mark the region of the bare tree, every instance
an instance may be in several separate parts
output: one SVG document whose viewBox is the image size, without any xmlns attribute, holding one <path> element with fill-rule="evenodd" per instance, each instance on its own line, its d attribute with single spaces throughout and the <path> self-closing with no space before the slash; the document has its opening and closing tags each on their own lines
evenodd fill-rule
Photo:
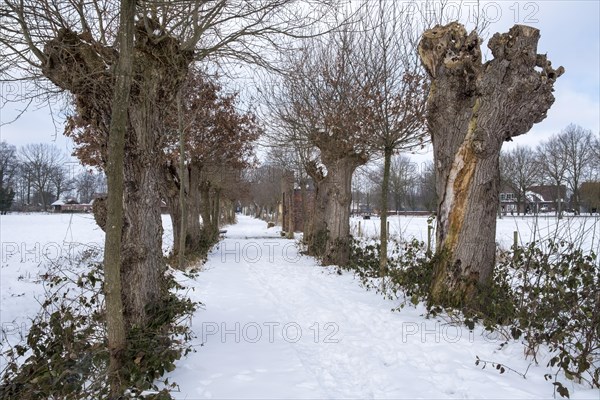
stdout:
<svg viewBox="0 0 600 400">
<path fill-rule="evenodd" d="M 564 72 L 562 67 L 554 70 L 545 55 L 537 55 L 537 46 L 540 35 L 537 29 L 517 24 L 507 33 L 495 35 L 487 42 L 494 58 L 482 64 L 479 35 L 474 31 L 468 34 L 462 25 L 456 22 L 443 26 L 437 26 L 423 33 L 419 46 L 419 55 L 432 81 L 428 102 L 428 123 L 434 150 L 438 201 L 436 250 L 437 258 L 431 292 L 432 303 L 458 307 L 476 307 L 480 288 L 486 287 L 490 280 L 495 262 L 496 245 L 495 241 L 496 215 L 500 187 L 499 154 L 504 141 L 527 132 L 534 124 L 543 120 L 554 101 L 552 93 L 554 82 Z"/>
<path fill-rule="evenodd" d="M 69 170 L 63 165 L 60 165 L 53 169 L 50 179 L 55 191 L 55 199 L 58 201 L 63 193 L 67 193 L 71 191 L 73 187 L 73 179 L 71 178 Z"/>
<path fill-rule="evenodd" d="M 407 155 L 397 155 L 392 158 L 390 169 L 390 186 L 394 207 L 397 212 L 411 204 L 410 198 L 414 191 L 418 178 L 418 174 L 417 165 Z"/>
<path fill-rule="evenodd" d="M 0 144 L 0 213 L 4 214 L 11 208 L 15 194 L 15 187 L 16 183 L 15 181 L 18 171 L 18 160 L 15 146 L 9 145 L 6 141 L 1 141 Z"/>
<path fill-rule="evenodd" d="M 381 246 L 380 259 L 381 277 L 385 276 L 387 263 L 387 224 L 388 196 L 390 184 L 390 172 L 393 154 L 400 152 L 408 152 L 422 147 L 430 138 L 425 128 L 426 92 L 427 83 L 425 73 L 420 64 L 417 52 L 417 43 L 415 19 L 403 3 L 380 0 L 367 7 L 363 21 L 364 34 L 360 38 L 362 53 L 357 63 L 365 63 L 359 69 L 366 81 L 363 85 L 368 95 L 369 104 L 373 110 L 373 116 L 365 122 L 371 125 L 374 134 L 371 139 L 372 148 L 383 154 L 383 174 L 381 182 L 381 215 L 380 240 Z"/>
<path fill-rule="evenodd" d="M 19 154 L 24 172 L 31 180 L 32 184 L 39 196 L 42 209 L 46 211 L 47 207 L 51 202 L 49 197 L 51 194 L 53 181 L 57 175 L 57 171 L 63 171 L 65 157 L 56 146 L 42 143 L 40 144 L 30 144 L 22 147 Z"/>
<path fill-rule="evenodd" d="M 557 215 L 559 219 L 562 218 L 563 206 L 564 199 L 562 193 L 562 188 L 565 182 L 567 173 L 568 165 L 565 152 L 559 138 L 555 135 L 548 140 L 540 144 L 537 148 L 537 158 L 543 177 L 549 179 L 549 181 L 555 188 L 556 192 L 554 200 L 557 204 Z"/>
<path fill-rule="evenodd" d="M 536 155 L 534 151 L 527 147 L 518 146 L 511 151 L 502 152 L 500 156 L 500 172 L 502 182 L 508 185 L 515 193 L 518 206 L 517 209 L 517 214 L 527 211 L 525 205 L 527 199 L 527 191 L 540 180 L 540 170 L 539 165 L 536 160 Z"/>
<path fill-rule="evenodd" d="M 566 163 L 566 182 L 572 194 L 571 203 L 571 207 L 578 215 L 580 211 L 580 185 L 593 164 L 594 158 L 594 138 L 591 130 L 587 130 L 577 125 L 570 124 L 559 134 L 558 139 L 563 150 Z"/>
<path fill-rule="evenodd" d="M 80 203 L 87 203 L 91 202 L 94 197 L 96 193 L 100 192 L 98 179 L 99 180 L 100 176 L 92 170 L 82 172 L 75 177 L 74 181 L 74 185 L 76 193 Z"/>
<path fill-rule="evenodd" d="M 373 130 L 366 121 L 373 116 L 363 84 L 358 77 L 358 45 L 356 32 L 347 26 L 318 42 L 306 42 L 301 51 L 288 59 L 289 72 L 281 79 L 280 92 L 274 94 L 272 103 L 274 116 L 282 125 L 277 134 L 278 140 L 295 144 L 303 156 L 306 170 L 313 180 L 315 189 L 315 198 L 310 231 L 305 234 L 311 254 L 322 256 L 324 264 L 346 265 L 349 255 L 349 219 L 351 200 L 351 180 L 355 169 L 368 161 L 370 152 L 369 135 Z"/>
</svg>

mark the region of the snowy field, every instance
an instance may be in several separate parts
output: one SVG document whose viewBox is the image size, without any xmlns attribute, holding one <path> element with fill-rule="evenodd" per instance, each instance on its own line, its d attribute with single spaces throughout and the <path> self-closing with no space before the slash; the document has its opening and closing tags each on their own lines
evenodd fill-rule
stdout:
<svg viewBox="0 0 600 400">
<path fill-rule="evenodd" d="M 593 249 L 596 254 L 600 254 L 600 216 L 567 216 L 560 220 L 553 215 L 541 215 L 536 217 L 532 216 L 505 216 L 497 221 L 496 240 L 500 248 L 507 250 L 512 246 L 514 239 L 514 232 L 517 231 L 520 245 L 526 245 L 534 240 L 538 241 L 552 238 L 556 239 L 560 238 L 578 244 L 586 251 Z M 419 216 L 388 216 L 391 237 L 395 239 L 410 240 L 414 238 L 427 243 L 427 217 Z M 378 238 L 380 227 L 380 218 L 372 216 L 368 221 L 358 217 L 351 218 L 351 231 L 353 235 L 368 238 Z"/>
<path fill-rule="evenodd" d="M 424 319 L 424 308 L 405 308 L 400 312 L 391 312 L 398 304 L 363 289 L 350 273 L 339 276 L 333 269 L 319 267 L 314 259 L 298 254 L 293 241 L 281 238 L 278 227 L 267 229 L 265 222 L 238 215 L 239 223 L 229 227 L 225 239 L 211 253 L 208 261 L 194 280 L 177 275 L 184 285 L 194 289 L 188 293 L 192 299 L 204 303 L 190 321 L 196 336 L 193 342 L 196 352 L 177 362 L 177 368 L 166 377 L 179 384 L 180 391 L 172 394 L 178 399 L 240 398 L 552 398 L 552 385 L 544 380 L 546 360 L 535 366 L 523 357 L 523 346 L 517 341 L 502 347 L 496 338 L 487 336 L 479 327 L 473 331 L 450 325 L 439 319 Z M 103 235 L 90 215 L 31 215 L 4 215 L 0 218 L 2 247 L 0 315 L 4 339 L 16 340 L 27 328 L 28 321 L 38 310 L 43 292 L 38 277 L 44 270 L 44 254 L 51 260 L 56 251 L 101 244 Z M 392 233 L 426 239 L 426 218 L 394 218 L 391 222 Z M 522 238 L 533 231 L 526 220 L 506 218 L 499 222 L 499 231 L 507 234 L 508 239 L 498 238 L 500 243 L 512 243 L 512 231 L 518 226 Z M 502 363 L 526 375 L 526 379 L 509 371 L 501 375 L 490 366 L 484 370 L 474 364 L 476 355 L 482 359 Z M 600 399 L 600 390 L 590 390 L 569 382 L 567 386 L 573 398 Z M 172 241 L 169 217 L 164 216 L 165 251 Z M 374 235 L 378 220 L 361 221 L 368 235 Z"/>
<path fill-rule="evenodd" d="M 104 242 L 104 233 L 96 224 L 92 214 L 51 214 L 34 213 L 4 215 L 0 217 L 0 321 L 2 325 L 2 340 L 8 339 L 13 343 L 27 333 L 31 320 L 39 310 L 45 294 L 40 278 L 47 270 L 49 264 L 65 258 L 73 258 L 87 249 L 101 247 Z M 172 244 L 172 229 L 169 215 L 163 215 L 163 250 L 168 251 Z"/>
</svg>

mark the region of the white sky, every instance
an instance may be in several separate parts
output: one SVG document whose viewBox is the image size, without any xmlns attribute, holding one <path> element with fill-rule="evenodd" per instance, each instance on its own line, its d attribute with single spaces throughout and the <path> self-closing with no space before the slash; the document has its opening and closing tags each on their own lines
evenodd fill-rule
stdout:
<svg viewBox="0 0 600 400">
<path fill-rule="evenodd" d="M 555 93 L 556 101 L 550 110 L 546 119 L 533 127 L 529 133 L 516 138 L 504 147 L 509 148 L 518 144 L 535 146 L 571 123 L 575 123 L 598 134 L 600 130 L 600 2 L 596 0 L 582 1 L 500 1 L 481 1 L 481 10 L 491 22 L 488 37 L 497 32 L 505 32 L 515 23 L 533 26 L 541 30 L 541 38 L 538 48 L 538 53 L 547 53 L 554 66 L 563 65 L 567 72 L 555 83 Z M 73 145 L 70 140 L 62 136 L 62 128 L 58 110 L 53 110 L 59 124 L 56 129 L 48 107 L 39 108 L 31 107 L 18 121 L 0 127 L 0 139 L 17 146 L 29 143 L 53 142 L 66 152 L 72 152 Z M 13 120 L 24 104 L 13 104 L 0 109 L 0 124 Z M 469 13 L 476 5 L 476 1 L 465 1 L 461 2 L 449 2 L 452 13 L 460 9 L 464 23 Z M 6 95 L 8 85 L 1 85 L 2 95 Z M 431 156 L 415 157 L 418 161 L 432 157 Z"/>
</svg>

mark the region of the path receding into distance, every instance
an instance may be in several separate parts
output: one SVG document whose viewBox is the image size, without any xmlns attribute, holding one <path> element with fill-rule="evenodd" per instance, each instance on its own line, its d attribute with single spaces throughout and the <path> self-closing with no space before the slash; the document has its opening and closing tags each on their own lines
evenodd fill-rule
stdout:
<svg viewBox="0 0 600 400">
<path fill-rule="evenodd" d="M 225 238 L 211 254 L 203 269 L 195 279 L 180 278 L 184 285 L 194 289 L 188 295 L 204 304 L 194 315 L 191 324 L 196 336 L 193 342 L 197 351 L 177 362 L 177 369 L 166 376 L 179 384 L 180 391 L 171 394 L 178 399 L 229 398 L 546 398 L 552 397 L 552 385 L 543 379 L 544 368 L 531 366 L 526 379 L 514 373 L 499 374 L 492 366 L 483 370 L 475 365 L 475 356 L 503 363 L 523 373 L 529 365 L 518 342 L 500 348 L 501 341 L 486 337 L 480 328 L 472 332 L 435 319 L 424 319 L 424 307 L 407 307 L 398 313 L 390 311 L 400 303 L 383 299 L 381 295 L 366 291 L 349 272 L 339 276 L 333 268 L 320 267 L 313 258 L 299 255 L 294 241 L 281 238 L 278 228 L 266 229 L 266 222 L 238 215 L 238 224 L 227 227 Z M 598 398 L 599 391 L 579 390 L 576 397 Z"/>
</svg>

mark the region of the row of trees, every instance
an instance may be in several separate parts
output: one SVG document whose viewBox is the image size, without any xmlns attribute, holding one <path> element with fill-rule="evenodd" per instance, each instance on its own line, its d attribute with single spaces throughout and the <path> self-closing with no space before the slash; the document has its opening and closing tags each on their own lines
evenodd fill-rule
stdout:
<svg viewBox="0 0 600 400">
<path fill-rule="evenodd" d="M 164 274 L 166 266 L 162 251 L 161 199 L 166 198 L 176 221 L 180 221 L 180 252 L 190 243 L 193 248 L 198 222 L 197 197 L 204 203 L 203 224 L 210 224 L 213 233 L 222 198 L 226 192 L 224 184 L 242 164 L 247 163 L 248 148 L 225 139 L 228 134 L 242 136 L 241 142 L 250 143 L 259 131 L 251 116 L 237 113 L 233 99 L 217 94 L 215 87 L 203 91 L 194 70 L 198 64 L 202 68 L 210 61 L 219 67 L 234 61 L 268 66 L 274 49 L 290 45 L 277 38 L 316 35 L 320 29 L 327 29 L 329 12 L 336 9 L 337 2 L 326 0 L 306 3 L 296 0 L 136 1 L 132 0 L 116 1 L 108 0 L 43 2 L 24 0 L 6 0 L 0 7 L 3 28 L 0 33 L 3 57 L 0 63 L 1 79 L 34 79 L 51 94 L 57 90 L 67 93 L 73 101 L 72 114 L 67 126 L 67 134 L 73 137 L 78 146 L 77 154 L 85 164 L 97 166 L 106 171 L 108 184 L 104 225 L 106 231 L 104 266 L 108 343 L 111 358 L 109 375 L 113 397 L 118 397 L 127 385 L 122 367 L 131 330 L 142 330 L 150 335 L 158 333 L 149 326 L 165 319 L 159 315 L 168 297 Z M 186 82 L 191 82 L 191 90 L 185 91 Z M 175 199 L 179 188 L 179 209 Z M 189 233 L 185 225 L 191 217 Z"/>
<path fill-rule="evenodd" d="M 511 190 L 515 195 L 515 200 L 519 205 L 518 212 L 524 212 L 527 200 L 526 195 L 532 186 L 545 185 L 556 188 L 558 192 L 553 194 L 556 200 L 564 195 L 565 186 L 570 194 L 569 199 L 561 199 L 568 202 L 571 209 L 578 213 L 582 204 L 581 191 L 582 183 L 589 182 L 600 183 L 600 137 L 594 136 L 593 132 L 571 123 L 559 133 L 542 142 L 535 149 L 528 146 L 517 146 L 510 150 L 501 151 L 500 166 L 501 180 L 505 190 Z M 436 211 L 435 176 L 433 162 L 416 163 L 408 155 L 400 154 L 393 157 L 390 169 L 390 188 L 388 196 L 388 208 L 395 211 L 414 210 Z M 361 204 L 364 209 L 381 209 L 381 183 L 385 172 L 381 161 L 374 161 L 369 167 L 361 168 L 354 177 L 352 187 L 354 211 L 359 212 Z"/>
<path fill-rule="evenodd" d="M 600 138 L 594 136 L 592 132 L 572 123 L 558 134 L 541 143 L 534 149 L 524 146 L 518 146 L 511 150 L 502 153 L 500 161 L 502 181 L 514 192 L 519 212 L 523 210 L 527 192 L 533 185 L 550 185 L 556 188 L 556 200 L 561 198 L 561 187 L 566 186 L 571 193 L 570 206 L 577 214 L 580 210 L 581 202 L 581 184 L 585 182 L 600 182 Z M 557 206 L 561 206 L 560 200 Z"/>
<path fill-rule="evenodd" d="M 416 49 L 418 30 L 411 15 L 398 2 L 367 2 L 347 25 L 315 41 L 304 41 L 300 52 L 286 57 L 282 62 L 287 69 L 276 84 L 271 82 L 264 98 L 269 110 L 271 143 L 274 147 L 287 148 L 288 166 L 294 165 L 299 185 L 304 188 L 303 180 L 310 178 L 314 187 L 315 205 L 304 236 L 310 254 L 323 258 L 324 263 L 343 265 L 348 262 L 349 218 L 352 199 L 352 177 L 357 168 L 365 165 L 376 156 L 383 159 L 382 194 L 389 192 L 392 157 L 395 153 L 421 148 L 428 141 L 425 123 L 426 80 L 418 59 Z M 382 269 L 385 268 L 386 227 L 385 212 L 382 224 Z M 379 204 L 387 205 L 387 199 Z"/>
<path fill-rule="evenodd" d="M 495 35 L 488 43 L 494 58 L 483 64 L 479 35 L 455 23 L 426 30 L 419 41 L 419 32 L 430 23 L 417 20 L 400 2 L 367 2 L 333 25 L 327 25 L 328 10 L 340 11 L 335 1 L 304 2 L 292 0 L 143 1 L 46 2 L 6 0 L 0 8 L 3 24 L 0 39 L 4 56 L 0 64 L 3 79 L 37 79 L 71 95 L 74 109 L 66 130 L 78 145 L 77 154 L 84 163 L 106 170 L 108 181 L 104 267 L 111 388 L 115 398 L 123 392 L 124 378 L 121 368 L 130 332 L 150 326 L 159 318 L 167 295 L 164 279 L 166 266 L 162 256 L 160 203 L 166 197 L 178 237 L 180 262 L 185 252 L 195 250 L 199 238 L 213 238 L 228 182 L 234 182 L 251 158 L 251 142 L 261 133 L 253 115 L 237 111 L 234 98 L 220 93 L 218 85 L 199 72 L 210 58 L 222 66 L 227 58 L 253 62 L 282 72 L 264 88 L 262 99 L 267 107 L 269 140 L 286 164 L 295 166 L 300 187 L 310 178 L 316 192 L 306 239 L 309 253 L 321 257 L 325 263 L 346 264 L 350 253 L 349 219 L 353 172 L 373 158 L 382 158 L 381 274 L 386 274 L 386 214 L 394 153 L 418 149 L 432 137 L 437 204 L 437 256 L 430 301 L 449 306 L 474 305 L 478 289 L 488 284 L 495 261 L 495 217 L 500 185 L 499 156 L 503 142 L 526 132 L 545 117 L 554 99 L 551 90 L 562 69 L 553 70 L 545 56 L 537 54 L 538 30 L 515 25 L 508 33 Z M 281 51 L 276 64 L 267 62 L 275 45 Z M 295 38 L 295 43 L 276 41 L 280 34 Z"/>
<path fill-rule="evenodd" d="M 0 211 L 5 212 L 12 210 L 46 210 L 51 203 L 59 199 L 69 197 L 75 198 L 81 203 L 89 203 L 93 198 L 95 194 L 105 192 L 106 188 L 104 175 L 93 170 L 83 170 L 74 163 L 69 163 L 67 157 L 56 146 L 49 144 L 29 144 L 18 149 L 3 140 L 0 144 Z"/>
<path fill-rule="evenodd" d="M 392 157 L 389 175 L 388 210 L 395 212 L 406 211 L 425 211 L 434 212 L 436 208 L 435 179 L 433 163 L 430 161 L 419 164 L 403 153 Z M 353 201 L 353 212 L 373 212 L 373 210 L 381 211 L 382 185 L 384 170 L 383 165 L 376 163 L 372 166 L 359 170 L 353 179 L 352 187 Z"/>
<path fill-rule="evenodd" d="M 382 276 L 386 273 L 386 220 L 393 153 L 419 148 L 431 136 L 434 152 L 437 229 L 436 268 L 431 289 L 431 302 L 451 306 L 476 306 L 479 289 L 489 282 L 495 261 L 495 231 L 501 181 L 499 159 L 503 143 L 529 131 L 534 124 L 543 120 L 554 101 L 552 86 L 565 69 L 552 67 L 546 56 L 537 54 L 538 30 L 523 26 L 515 26 L 507 33 L 493 35 L 488 44 L 494 58 L 483 64 L 478 31 L 468 33 L 461 24 L 452 23 L 426 30 L 418 43 L 412 37 L 414 16 L 407 18 L 395 3 L 381 1 L 372 5 L 355 25 L 349 24 L 317 41 L 305 43 L 298 54 L 285 58 L 286 72 L 276 84 L 271 84 L 264 101 L 269 105 L 273 145 L 290 149 L 288 165 L 295 165 L 300 186 L 305 173 L 311 178 L 315 189 L 315 202 L 309 226 L 305 233 L 309 253 L 321 257 L 325 263 L 344 265 L 348 260 L 349 216 L 351 201 L 351 183 L 354 172 L 373 158 L 383 158 L 381 210 L 382 214 L 380 263 Z"/>
</svg>

